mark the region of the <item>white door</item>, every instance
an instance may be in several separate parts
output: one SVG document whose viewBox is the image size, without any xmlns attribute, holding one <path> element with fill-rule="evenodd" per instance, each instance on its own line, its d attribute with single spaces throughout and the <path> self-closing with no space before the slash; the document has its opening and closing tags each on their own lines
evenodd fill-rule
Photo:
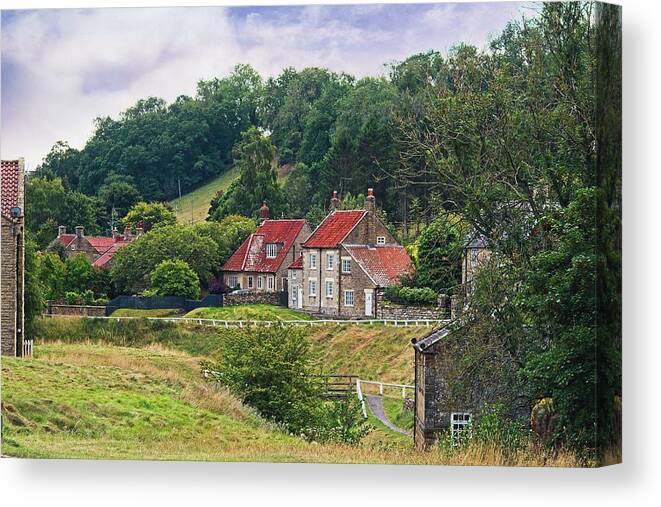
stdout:
<svg viewBox="0 0 661 507">
<path fill-rule="evenodd" d="M 372 289 L 366 289 L 364 290 L 365 300 L 365 316 L 373 316 L 373 293 Z"/>
<path fill-rule="evenodd" d="M 302 287 L 299 286 L 298 289 L 298 308 L 301 309 L 303 308 L 303 291 Z"/>
</svg>

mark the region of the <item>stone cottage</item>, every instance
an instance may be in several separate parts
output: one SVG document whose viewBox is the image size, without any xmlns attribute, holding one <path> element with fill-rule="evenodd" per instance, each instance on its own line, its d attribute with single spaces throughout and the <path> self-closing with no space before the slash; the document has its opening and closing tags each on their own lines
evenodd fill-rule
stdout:
<svg viewBox="0 0 661 507">
<path fill-rule="evenodd" d="M 363 210 L 339 210 L 339 200 L 335 191 L 331 200 L 331 211 L 302 246 L 302 254 L 289 267 L 289 307 L 298 308 L 313 314 L 346 318 L 370 318 L 376 315 L 377 291 L 397 283 L 400 277 L 414 269 L 411 260 L 405 248 L 399 244 L 378 217 L 373 190 L 369 189 Z"/>
<path fill-rule="evenodd" d="M 275 292 L 288 290 L 288 267 L 300 254 L 303 242 L 308 238 L 311 232 L 310 227 L 304 219 L 285 219 L 273 220 L 268 218 L 268 207 L 265 202 L 260 209 L 260 224 L 256 231 L 247 238 L 222 267 L 224 284 L 231 289 L 244 289 L 256 292 Z"/>
<path fill-rule="evenodd" d="M 450 331 L 450 327 L 443 327 L 432 332 L 420 340 L 412 339 L 414 351 L 415 363 L 414 445 L 419 450 L 426 450 L 437 442 L 442 432 L 449 430 L 455 434 L 469 429 L 473 413 L 473 407 L 458 405 L 450 397 L 447 385 L 450 366 L 446 352 Z"/>
<path fill-rule="evenodd" d="M 65 254 L 69 257 L 75 255 L 84 254 L 95 267 L 106 268 L 110 268 L 112 263 L 112 257 L 116 251 L 132 242 L 136 237 L 142 234 L 142 228 L 138 227 L 136 235 L 133 235 L 130 228 L 126 227 L 123 234 L 118 234 L 117 229 L 113 230 L 112 236 L 91 236 L 85 235 L 83 226 L 75 226 L 75 234 L 67 233 L 66 226 L 62 225 L 58 227 L 58 234 L 56 238 L 50 246 L 60 244 L 64 249 Z"/>
<path fill-rule="evenodd" d="M 0 166 L 0 347 L 2 355 L 19 356 L 30 354 L 30 342 L 24 335 L 24 159 L 17 160 L 2 160 Z"/>
<path fill-rule="evenodd" d="M 482 235 L 476 233 L 470 237 L 466 245 L 462 258 L 462 285 L 465 289 L 466 295 L 472 292 L 474 277 L 480 266 L 487 262 L 491 256 L 491 250 L 489 249 L 487 239 Z"/>
</svg>

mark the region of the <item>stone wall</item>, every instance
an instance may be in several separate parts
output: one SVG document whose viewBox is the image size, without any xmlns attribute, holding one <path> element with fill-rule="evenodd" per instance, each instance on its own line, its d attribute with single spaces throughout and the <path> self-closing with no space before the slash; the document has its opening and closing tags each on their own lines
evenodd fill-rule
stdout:
<svg viewBox="0 0 661 507">
<path fill-rule="evenodd" d="M 437 305 L 423 306 L 405 305 L 386 300 L 382 292 L 377 293 L 377 318 L 382 319 L 428 319 L 433 320 L 450 318 L 449 299 L 444 295 L 439 295 Z"/>
<path fill-rule="evenodd" d="M 16 282 L 17 278 L 16 267 L 16 254 L 15 243 L 16 239 L 12 233 L 12 224 L 10 220 L 3 216 L 0 219 L 0 232 L 1 236 L 0 241 L 2 252 L 0 259 L 0 268 L 2 271 L 0 277 L 1 284 L 0 289 L 0 333 L 2 337 L 1 352 L 4 355 L 16 356 Z"/>
<path fill-rule="evenodd" d="M 229 306 L 249 304 L 266 304 L 280 306 L 287 306 L 287 293 L 279 292 L 268 292 L 246 291 L 241 290 L 224 295 L 224 306 Z"/>
<path fill-rule="evenodd" d="M 47 308 L 47 313 L 53 315 L 80 316 L 90 316 L 101 317 L 105 316 L 106 306 L 75 305 L 49 304 Z"/>
</svg>

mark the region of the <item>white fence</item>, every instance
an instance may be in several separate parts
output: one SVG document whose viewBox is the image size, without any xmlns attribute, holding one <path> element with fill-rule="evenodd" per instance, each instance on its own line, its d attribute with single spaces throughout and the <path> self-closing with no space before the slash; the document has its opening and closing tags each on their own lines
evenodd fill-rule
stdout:
<svg viewBox="0 0 661 507">
<path fill-rule="evenodd" d="M 393 388 L 401 390 L 402 399 L 406 399 L 406 389 L 413 391 L 415 390 L 415 386 L 409 385 L 389 383 L 357 379 L 356 384 L 356 393 L 361 405 L 364 416 L 367 417 L 367 413 L 364 399 L 364 395 L 362 385 L 365 384 L 378 386 L 380 396 L 384 396 L 384 388 Z"/>
<path fill-rule="evenodd" d="M 116 320 L 148 319 L 147 320 L 190 324 L 230 328 L 287 326 L 292 327 L 306 327 L 324 325 L 380 325 L 400 327 L 429 327 L 448 324 L 450 320 L 418 319 L 372 319 L 368 320 L 330 319 L 300 320 L 278 320 L 274 321 L 258 320 L 230 320 L 175 317 L 137 317 L 87 316 L 83 318 L 95 319 Z M 44 315 L 52 318 L 61 317 L 71 318 L 73 316 L 49 315 Z"/>
</svg>

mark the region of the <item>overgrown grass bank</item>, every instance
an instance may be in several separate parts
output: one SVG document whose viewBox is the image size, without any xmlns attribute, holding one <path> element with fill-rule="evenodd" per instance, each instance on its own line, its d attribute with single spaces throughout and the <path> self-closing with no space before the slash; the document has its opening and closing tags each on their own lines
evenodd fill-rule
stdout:
<svg viewBox="0 0 661 507">
<path fill-rule="evenodd" d="M 562 455 L 546 462 L 540 456 L 528 451 L 505 455 L 497 448 L 474 446 L 458 452 L 440 449 L 420 454 L 411 448 L 410 441 L 393 439 L 382 429 L 375 430 L 357 447 L 340 444 L 313 444 L 284 432 L 259 417 L 227 391 L 205 381 L 200 377 L 197 357 L 159 345 L 141 347 L 121 347 L 98 343 L 38 343 L 34 359 L 2 358 L 3 401 L 3 455 L 17 457 L 56 458 L 253 461 L 297 462 L 507 465 L 536 465 L 575 466 L 577 461 L 570 455 Z"/>
<path fill-rule="evenodd" d="M 116 317 L 170 317 L 183 316 L 186 312 L 181 309 L 141 309 L 119 308 L 112 313 L 111 316 Z"/>
<path fill-rule="evenodd" d="M 242 305 L 219 307 L 206 307 L 194 309 L 185 315 L 187 317 L 226 320 L 246 320 L 265 321 L 288 320 L 313 320 L 309 314 L 284 307 L 264 304 L 253 304 L 251 305 Z"/>
</svg>

